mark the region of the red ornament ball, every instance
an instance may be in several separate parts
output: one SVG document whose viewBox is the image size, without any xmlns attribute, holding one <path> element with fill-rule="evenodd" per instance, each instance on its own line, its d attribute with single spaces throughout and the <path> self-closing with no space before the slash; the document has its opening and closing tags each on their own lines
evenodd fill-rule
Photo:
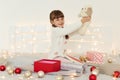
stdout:
<svg viewBox="0 0 120 80">
<path fill-rule="evenodd" d="M 118 78 L 120 76 L 120 72 L 118 71 L 114 71 L 113 77 L 114 77 Z"/>
<path fill-rule="evenodd" d="M 7 68 L 3 65 L 0 66 L 0 71 L 5 71 L 6 69 Z"/>
<path fill-rule="evenodd" d="M 95 74 L 91 74 L 89 77 L 89 80 L 97 80 L 97 78 Z"/>
<path fill-rule="evenodd" d="M 21 72 L 21 68 L 16 68 L 15 71 L 16 74 L 20 74 Z"/>
<path fill-rule="evenodd" d="M 91 72 L 95 69 L 97 68 L 94 66 L 93 65 L 90 69 Z"/>
</svg>

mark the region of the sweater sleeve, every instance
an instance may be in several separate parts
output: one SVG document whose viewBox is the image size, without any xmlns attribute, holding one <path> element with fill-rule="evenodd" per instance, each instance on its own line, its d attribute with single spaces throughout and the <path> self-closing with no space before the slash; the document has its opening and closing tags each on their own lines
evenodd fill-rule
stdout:
<svg viewBox="0 0 120 80">
<path fill-rule="evenodd" d="M 60 36 L 65 35 L 66 35 L 71 33 L 75 31 L 81 27 L 82 25 L 83 24 L 79 22 L 79 23 L 71 25 L 64 26 L 64 28 L 54 28 L 53 30 L 56 35 L 62 35 Z"/>
</svg>

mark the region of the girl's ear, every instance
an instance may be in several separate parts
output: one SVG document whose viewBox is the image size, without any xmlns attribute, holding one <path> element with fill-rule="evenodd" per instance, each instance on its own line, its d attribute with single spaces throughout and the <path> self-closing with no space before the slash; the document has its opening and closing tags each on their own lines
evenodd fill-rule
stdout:
<svg viewBox="0 0 120 80">
<path fill-rule="evenodd" d="M 54 23 L 54 21 L 50 21 L 50 22 L 53 27 L 57 27 Z"/>
<path fill-rule="evenodd" d="M 49 22 L 52 24 L 54 24 L 54 22 L 52 21 Z"/>
<path fill-rule="evenodd" d="M 52 21 L 49 22 L 52 24 Z"/>
</svg>

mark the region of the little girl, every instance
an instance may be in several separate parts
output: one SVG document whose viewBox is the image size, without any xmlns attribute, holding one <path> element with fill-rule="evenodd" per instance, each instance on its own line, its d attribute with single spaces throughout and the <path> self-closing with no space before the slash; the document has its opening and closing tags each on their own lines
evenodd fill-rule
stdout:
<svg viewBox="0 0 120 80">
<path fill-rule="evenodd" d="M 50 53 L 48 57 L 49 59 L 53 59 L 58 56 L 65 57 L 64 50 L 65 52 L 65 37 L 68 38 L 70 37 L 68 36 L 67 35 L 75 31 L 81 27 L 82 25 L 83 24 L 86 22 L 90 21 L 91 19 L 90 15 L 89 17 L 83 17 L 79 23 L 73 25 L 65 26 L 64 25 L 65 21 L 64 20 L 64 14 L 59 10 L 53 10 L 50 14 L 49 18 L 50 16 L 50 22 L 52 25 L 52 29 L 51 44 L 51 49 Z M 82 21 L 82 24 L 81 23 Z"/>
</svg>

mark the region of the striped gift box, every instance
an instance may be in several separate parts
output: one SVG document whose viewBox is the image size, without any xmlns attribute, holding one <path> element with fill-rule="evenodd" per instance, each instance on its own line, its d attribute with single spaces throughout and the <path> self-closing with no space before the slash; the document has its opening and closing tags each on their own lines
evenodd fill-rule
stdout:
<svg viewBox="0 0 120 80">
<path fill-rule="evenodd" d="M 86 56 L 90 63 L 102 64 L 103 62 L 103 53 L 95 51 L 88 51 L 86 54 Z"/>
</svg>

